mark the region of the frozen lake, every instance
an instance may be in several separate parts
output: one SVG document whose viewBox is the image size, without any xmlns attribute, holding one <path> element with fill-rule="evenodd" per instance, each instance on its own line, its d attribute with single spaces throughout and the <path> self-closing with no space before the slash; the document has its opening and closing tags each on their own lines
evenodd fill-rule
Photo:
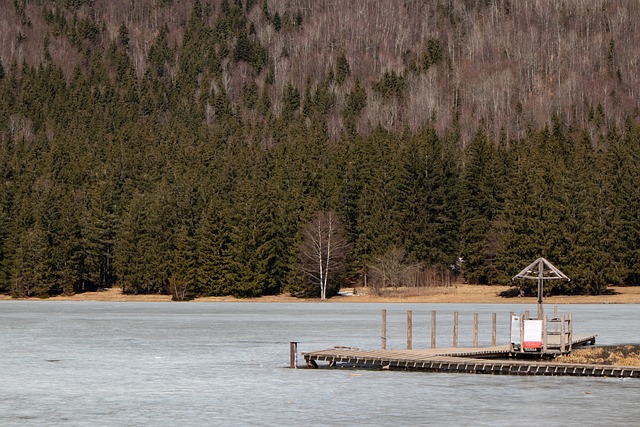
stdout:
<svg viewBox="0 0 640 427">
<path fill-rule="evenodd" d="M 256 303 L 157 303 L 2 301 L 0 305 L 0 426 L 107 426 L 274 425 L 439 425 L 509 426 L 534 423 L 544 425 L 632 425 L 640 418 L 640 380 L 632 379 L 528 377 L 374 371 L 289 369 L 289 341 L 298 341 L 300 353 L 344 344 L 369 349 L 380 348 L 380 310 L 387 308 L 388 348 L 402 348 L 406 343 L 406 310 L 412 310 L 414 348 L 429 346 L 431 310 L 438 310 L 438 346 L 450 346 L 453 311 L 460 311 L 460 346 L 472 344 L 473 311 L 480 315 L 480 345 L 490 344 L 492 311 L 498 314 L 498 343 L 507 343 L 509 311 L 536 311 L 536 307 L 516 305 Z M 599 344 L 640 343 L 640 307 L 635 305 L 560 305 L 559 312 L 572 313 L 575 333 L 594 333 Z"/>
</svg>

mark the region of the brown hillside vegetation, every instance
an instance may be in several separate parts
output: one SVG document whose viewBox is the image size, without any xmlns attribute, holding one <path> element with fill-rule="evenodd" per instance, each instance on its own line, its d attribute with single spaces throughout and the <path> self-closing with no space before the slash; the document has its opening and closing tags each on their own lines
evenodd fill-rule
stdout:
<svg viewBox="0 0 640 427">
<path fill-rule="evenodd" d="M 367 0 L 223 1 L 201 0 L 204 22 L 212 26 L 224 4 L 240 4 L 247 12 L 248 23 L 254 26 L 256 39 L 266 50 L 272 69 L 253 70 L 246 62 L 234 63 L 225 58 L 222 84 L 236 106 L 241 102 L 244 87 L 254 81 L 261 90 L 270 71 L 274 80 L 269 93 L 274 114 L 281 115 L 284 92 L 290 83 L 302 93 L 309 84 L 312 90 L 323 84 L 330 73 L 338 78 L 327 87 L 336 102 L 325 119 L 329 132 L 336 137 L 344 128 L 342 112 L 357 81 L 362 82 L 369 99 L 357 122 L 358 130 L 366 132 L 379 124 L 393 131 L 407 126 L 415 130 L 431 120 L 441 132 L 458 122 L 463 139 L 468 139 L 482 122 L 490 135 L 511 138 L 523 135 L 528 127 L 544 125 L 556 114 L 596 131 L 606 114 L 621 124 L 629 114 L 639 108 L 640 76 L 636 48 L 640 43 L 640 3 L 634 0 L 494 1 L 455 0 L 427 2 L 417 0 L 376 2 Z M 129 32 L 128 52 L 140 78 L 147 69 L 150 49 L 166 24 L 170 48 L 181 47 L 194 2 L 101 0 L 76 3 L 81 6 L 60 11 L 60 1 L 29 2 L 0 0 L 0 58 L 4 64 L 41 64 L 48 55 L 70 77 L 75 66 L 83 66 L 92 46 L 73 45 L 53 18 L 47 23 L 44 16 L 61 16 L 85 29 L 95 28 L 98 34 L 88 33 L 94 45 L 104 50 L 117 38 L 123 25 Z M 375 89 L 385 73 L 403 78 L 400 97 Z"/>
</svg>

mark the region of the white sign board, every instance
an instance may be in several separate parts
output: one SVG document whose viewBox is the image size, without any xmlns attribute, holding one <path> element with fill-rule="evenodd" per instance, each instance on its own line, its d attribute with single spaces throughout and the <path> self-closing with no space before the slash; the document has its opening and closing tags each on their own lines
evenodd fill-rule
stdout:
<svg viewBox="0 0 640 427">
<path fill-rule="evenodd" d="M 519 346 L 520 344 L 520 316 L 518 315 L 512 315 L 511 318 L 511 344 Z"/>
<path fill-rule="evenodd" d="M 542 348 L 542 332 L 543 320 L 525 320 L 524 325 L 523 348 L 526 349 L 538 349 Z"/>
</svg>

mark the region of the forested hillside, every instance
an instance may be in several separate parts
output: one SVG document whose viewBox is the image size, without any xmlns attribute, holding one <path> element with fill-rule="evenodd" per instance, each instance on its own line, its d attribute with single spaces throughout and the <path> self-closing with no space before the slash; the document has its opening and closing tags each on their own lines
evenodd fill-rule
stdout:
<svg viewBox="0 0 640 427">
<path fill-rule="evenodd" d="M 251 296 L 289 291 L 302 294 L 321 292 L 301 274 L 304 230 L 325 212 L 335 212 L 344 234 L 344 268 L 331 277 L 330 295 L 342 284 L 383 277 L 387 285 L 421 285 L 454 275 L 474 283 L 503 283 L 538 256 L 547 257 L 573 280 L 555 284 L 553 292 L 602 293 L 607 284 L 637 285 L 640 281 L 640 156 L 639 87 L 640 3 L 635 1 L 567 0 L 314 1 L 226 0 L 175 1 L 169 0 L 0 0 L 0 292 L 21 296 L 45 296 L 117 286 L 130 293 L 173 293 L 177 300 L 199 295 Z"/>
</svg>

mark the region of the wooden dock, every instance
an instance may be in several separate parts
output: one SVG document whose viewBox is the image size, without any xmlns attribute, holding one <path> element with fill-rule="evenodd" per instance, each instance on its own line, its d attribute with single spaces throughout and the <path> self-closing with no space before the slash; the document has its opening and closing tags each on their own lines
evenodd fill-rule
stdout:
<svg viewBox="0 0 640 427">
<path fill-rule="evenodd" d="M 572 364 L 508 359 L 487 359 L 475 358 L 453 355 L 434 355 L 431 350 L 377 350 L 371 351 L 347 348 L 335 348 L 322 351 L 302 353 L 309 367 L 317 367 L 317 361 L 328 362 L 329 367 L 344 367 L 394 370 L 412 370 L 428 372 L 465 373 L 504 375 L 580 376 L 627 378 L 640 378 L 640 367 L 609 366 L 601 365 Z"/>
<path fill-rule="evenodd" d="M 510 344 L 496 345 L 496 314 L 492 313 L 492 346 L 478 347 L 478 314 L 474 312 L 473 347 L 458 348 L 458 313 L 454 312 L 452 348 L 436 348 L 436 312 L 431 312 L 431 349 L 413 349 L 412 310 L 407 310 L 407 349 L 387 350 L 386 345 L 386 310 L 382 310 L 381 350 L 363 350 L 351 347 L 336 347 L 325 350 L 302 353 L 308 368 L 335 367 L 392 370 L 410 370 L 428 372 L 469 373 L 507 375 L 588 376 L 595 377 L 640 378 L 640 367 L 558 363 L 556 357 L 569 354 L 573 349 L 594 344 L 597 336 L 574 334 L 571 316 L 558 316 L 556 307 L 553 318 L 530 319 L 527 312 L 519 315 L 510 314 Z M 290 351 L 290 367 L 297 368 L 297 343 L 292 341 Z"/>
<path fill-rule="evenodd" d="M 456 348 L 405 350 L 364 350 L 348 347 L 336 347 L 331 349 L 302 353 L 308 367 L 315 368 L 320 366 L 317 362 L 325 362 L 327 367 L 338 367 L 395 370 L 411 370 L 429 372 L 467 373 L 503 375 L 587 376 L 594 377 L 640 378 L 640 367 L 613 366 L 557 363 L 553 361 L 547 362 L 536 360 L 517 358 L 518 354 L 511 352 L 509 345 L 480 348 Z M 575 336 L 573 347 L 595 342 L 595 336 Z"/>
</svg>

